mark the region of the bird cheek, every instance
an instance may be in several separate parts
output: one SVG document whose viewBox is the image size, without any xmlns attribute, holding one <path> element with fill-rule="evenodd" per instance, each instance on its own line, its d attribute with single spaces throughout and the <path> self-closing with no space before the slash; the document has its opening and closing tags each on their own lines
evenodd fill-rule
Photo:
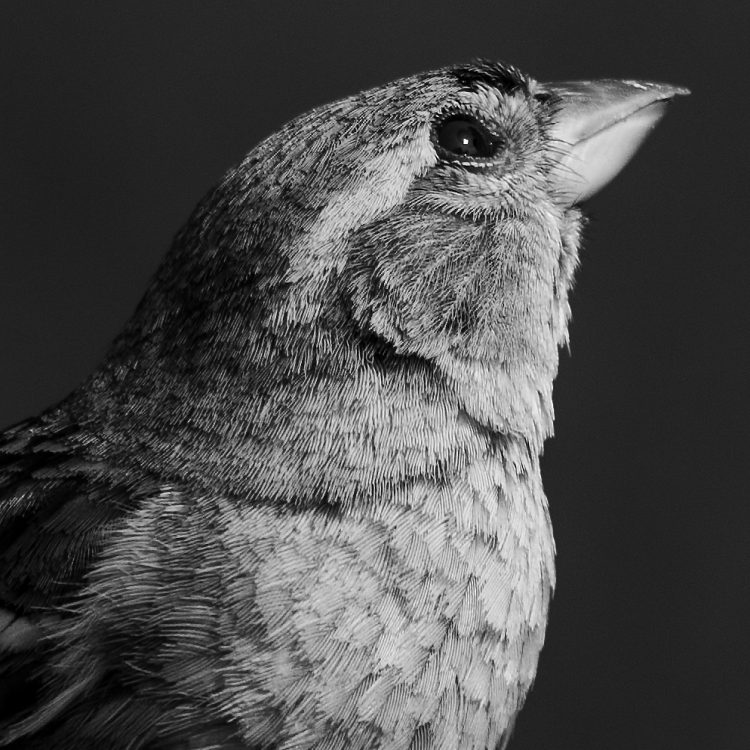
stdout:
<svg viewBox="0 0 750 750">
<path fill-rule="evenodd" d="M 365 335 L 372 334 L 391 345 L 397 353 L 403 355 L 414 354 L 429 358 L 436 356 L 448 348 L 448 343 L 444 336 L 436 335 L 425 335 L 423 316 L 419 315 L 419 304 L 408 304 L 403 296 L 414 288 L 406 283 L 402 289 L 387 286 L 384 277 L 393 284 L 395 280 L 393 274 L 375 264 L 368 269 L 361 267 L 350 277 L 349 288 L 353 317 Z"/>
<path fill-rule="evenodd" d="M 483 223 L 463 220 L 455 215 L 402 208 L 382 221 L 363 229 L 354 237 L 345 275 L 354 318 L 365 332 L 373 333 L 387 341 L 400 353 L 435 358 L 455 349 L 463 349 L 487 322 L 483 312 L 496 296 L 497 260 L 490 241 L 492 233 Z"/>
<path fill-rule="evenodd" d="M 437 282 L 431 285 L 425 281 L 431 276 L 431 266 L 435 261 L 436 246 L 431 226 L 424 226 L 424 218 L 407 211 L 402 211 L 363 229 L 353 238 L 348 262 L 344 272 L 344 279 L 353 317 L 365 335 L 373 334 L 386 341 L 400 354 L 417 354 L 424 357 L 434 357 L 448 349 L 449 338 L 441 328 L 436 311 L 440 299 L 446 296 Z"/>
</svg>

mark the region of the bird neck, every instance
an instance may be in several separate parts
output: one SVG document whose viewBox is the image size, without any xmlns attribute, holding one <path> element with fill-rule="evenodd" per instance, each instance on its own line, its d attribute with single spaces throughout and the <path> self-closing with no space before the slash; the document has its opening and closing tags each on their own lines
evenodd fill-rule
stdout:
<svg viewBox="0 0 750 750">
<path fill-rule="evenodd" d="M 524 459 L 520 474 L 537 476 L 542 442 L 552 429 L 552 373 L 498 363 L 494 366 L 445 361 L 438 366 L 425 360 L 336 344 L 330 336 L 303 331 L 296 340 L 307 342 L 307 349 L 289 358 L 289 338 L 280 352 L 278 343 L 257 333 L 243 341 L 235 330 L 233 348 L 176 357 L 174 350 L 157 346 L 124 356 L 122 347 L 68 403 L 77 421 L 88 429 L 108 458 L 177 482 L 184 481 L 230 495 L 305 505 L 309 503 L 352 504 L 388 488 L 396 489 L 417 481 L 446 482 L 461 476 L 472 463 L 484 457 L 503 454 L 511 444 Z"/>
</svg>

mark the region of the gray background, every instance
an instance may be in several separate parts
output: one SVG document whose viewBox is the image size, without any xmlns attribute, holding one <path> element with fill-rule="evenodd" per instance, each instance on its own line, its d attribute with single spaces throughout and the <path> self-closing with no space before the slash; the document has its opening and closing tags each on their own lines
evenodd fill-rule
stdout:
<svg viewBox="0 0 750 750">
<path fill-rule="evenodd" d="M 747 669 L 749 521 L 746 484 L 748 344 L 747 288 L 750 271 L 746 246 L 748 159 L 747 55 L 739 59 L 750 20 L 709 5 L 648 2 L 463 2 L 360 3 L 252 1 L 106 3 L 2 1 L 0 18 L 0 425 L 39 411 L 62 397 L 91 370 L 132 310 L 172 236 L 205 191 L 258 140 L 304 109 L 399 76 L 481 55 L 511 61 L 541 79 L 616 76 L 670 81 L 692 87 L 693 96 L 676 104 L 627 170 L 589 205 L 590 222 L 574 302 L 571 358 L 564 356 L 556 389 L 557 437 L 548 444 L 543 466 L 558 543 L 559 581 L 537 683 L 519 721 L 512 749 L 749 748 Z"/>
</svg>

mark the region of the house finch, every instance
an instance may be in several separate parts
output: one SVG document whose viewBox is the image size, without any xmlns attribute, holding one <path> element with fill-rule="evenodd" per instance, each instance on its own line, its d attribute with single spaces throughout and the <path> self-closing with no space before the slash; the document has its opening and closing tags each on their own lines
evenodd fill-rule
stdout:
<svg viewBox="0 0 750 750">
<path fill-rule="evenodd" d="M 303 114 L 261 143 L 206 196 L 177 237 L 138 308 L 99 369 L 62 403 L 0 435 L 0 745 L 15 748 L 275 748 L 287 750 L 477 748 L 503 747 L 535 675 L 554 581 L 554 544 L 538 456 L 553 427 L 552 386 L 569 318 L 568 294 L 577 262 L 581 215 L 577 205 L 619 172 L 680 87 L 623 80 L 540 84 L 509 65 L 480 61 L 402 79 Z"/>
</svg>

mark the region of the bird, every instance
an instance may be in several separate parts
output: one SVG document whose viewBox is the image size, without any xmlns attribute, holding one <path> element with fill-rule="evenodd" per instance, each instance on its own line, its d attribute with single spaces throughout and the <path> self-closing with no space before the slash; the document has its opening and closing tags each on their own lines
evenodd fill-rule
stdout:
<svg viewBox="0 0 750 750">
<path fill-rule="evenodd" d="M 0 747 L 184 750 L 189 748 L 463 750 L 505 747 L 536 673 L 555 581 L 555 544 L 539 463 L 543 445 L 553 432 L 552 390 L 561 348 L 568 342 L 569 303 L 584 220 L 581 206 L 621 170 L 676 96 L 689 91 L 669 84 L 610 79 L 541 83 L 510 64 L 481 59 L 399 79 L 301 114 L 261 142 L 206 195 L 176 237 L 137 308 L 99 367 L 63 401 L 0 434 Z"/>
</svg>

